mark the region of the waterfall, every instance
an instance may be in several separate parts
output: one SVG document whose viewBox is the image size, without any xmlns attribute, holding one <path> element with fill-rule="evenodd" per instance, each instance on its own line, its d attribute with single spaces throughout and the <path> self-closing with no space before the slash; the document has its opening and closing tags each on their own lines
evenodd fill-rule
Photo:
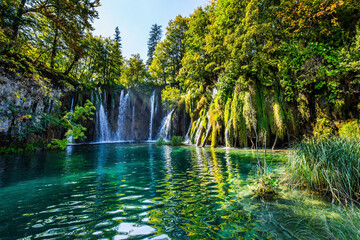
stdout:
<svg viewBox="0 0 360 240">
<path fill-rule="evenodd" d="M 97 141 L 100 142 L 104 142 L 109 141 L 111 140 L 110 135 L 110 131 L 108 119 L 104 106 L 105 105 L 106 107 L 106 94 L 104 90 L 103 99 L 101 93 L 99 93 L 99 98 L 96 94 L 97 102 L 98 102 L 100 106 L 98 111 L 97 112 L 97 120 L 98 136 Z"/>
<path fill-rule="evenodd" d="M 98 140 L 100 142 L 110 141 L 110 135 L 108 119 L 102 102 L 101 102 L 99 111 L 98 116 L 99 114 L 98 120 L 98 124 L 100 132 L 100 134 Z"/>
<path fill-rule="evenodd" d="M 192 123 L 191 121 L 187 132 L 185 136 L 185 142 L 187 143 L 191 143 L 190 134 Z"/>
<path fill-rule="evenodd" d="M 159 138 L 169 140 L 171 136 L 169 135 L 171 135 L 170 130 L 171 132 L 171 124 L 172 116 L 175 110 L 174 108 L 165 118 L 164 118 L 162 122 L 162 126 L 159 133 Z"/>
<path fill-rule="evenodd" d="M 132 110 L 132 131 L 131 129 L 132 140 L 135 140 L 134 131 L 135 116 L 135 103 Z"/>
<path fill-rule="evenodd" d="M 148 140 L 152 140 L 153 124 L 154 115 L 155 107 L 155 90 L 154 90 L 150 100 L 150 105 L 151 109 L 150 116 L 149 133 L 149 137 Z"/>
<path fill-rule="evenodd" d="M 74 100 L 75 96 L 72 97 L 70 112 L 73 112 L 74 108 Z M 71 136 L 67 136 L 67 138 L 68 142 L 72 144 L 73 142 L 73 135 L 69 135 Z M 70 120 L 71 122 L 71 117 Z"/>
<path fill-rule="evenodd" d="M 226 147 L 230 147 L 230 142 L 229 133 L 229 129 L 231 122 L 231 117 L 228 121 L 227 125 L 226 126 L 225 135 L 225 139 Z"/>
<path fill-rule="evenodd" d="M 129 92 L 125 94 L 125 92 L 126 91 L 122 90 L 120 96 L 119 112 L 118 119 L 118 125 L 116 137 L 115 141 L 124 140 L 126 139 L 126 131 L 125 133 L 126 127 L 126 116 L 130 101 L 129 103 L 129 99 L 130 100 L 129 96 Z"/>
</svg>

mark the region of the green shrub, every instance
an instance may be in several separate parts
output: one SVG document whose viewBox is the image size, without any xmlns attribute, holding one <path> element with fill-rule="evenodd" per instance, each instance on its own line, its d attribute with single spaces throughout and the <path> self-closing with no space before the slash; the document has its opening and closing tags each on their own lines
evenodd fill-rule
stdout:
<svg viewBox="0 0 360 240">
<path fill-rule="evenodd" d="M 52 139 L 51 143 L 48 144 L 48 148 L 51 149 L 55 150 L 56 149 L 65 150 L 66 148 L 70 143 L 67 138 L 63 139 Z"/>
<path fill-rule="evenodd" d="M 157 146 L 161 146 L 166 145 L 166 141 L 163 139 L 161 138 L 157 140 L 156 144 Z"/>
<path fill-rule="evenodd" d="M 334 123 L 329 120 L 325 118 L 320 118 L 316 120 L 316 123 L 313 129 L 313 135 L 316 137 L 322 137 L 326 136 L 327 137 L 331 136 L 334 132 L 334 127 L 335 129 Z"/>
<path fill-rule="evenodd" d="M 344 123 L 339 126 L 339 131 L 338 133 L 340 137 L 347 138 L 356 138 L 360 139 L 360 124 L 359 120 L 348 120 L 348 121 Z"/>
<path fill-rule="evenodd" d="M 93 115 L 96 109 L 91 102 L 87 100 L 83 107 L 79 106 L 76 106 L 74 111 L 66 113 L 61 119 L 61 123 L 63 128 L 68 129 L 63 139 L 52 139 L 51 143 L 48 144 L 48 148 L 53 149 L 60 149 L 64 150 L 71 142 L 67 138 L 71 137 L 74 139 L 82 139 L 86 138 L 85 133 L 87 129 L 80 124 L 80 120 L 92 120 L 91 116 Z"/>
<path fill-rule="evenodd" d="M 360 188 L 360 140 L 353 138 L 344 138 L 338 136 L 315 138 L 303 141 L 294 147 L 294 152 L 290 155 L 287 166 L 289 172 L 292 176 L 294 182 L 299 182 L 306 185 L 310 190 L 321 193 L 328 194 L 335 200 L 339 201 L 358 200 L 360 196 L 359 194 Z"/>
<path fill-rule="evenodd" d="M 171 140 L 171 145 L 174 146 L 178 146 L 183 144 L 183 138 L 179 136 L 173 136 Z"/>
</svg>

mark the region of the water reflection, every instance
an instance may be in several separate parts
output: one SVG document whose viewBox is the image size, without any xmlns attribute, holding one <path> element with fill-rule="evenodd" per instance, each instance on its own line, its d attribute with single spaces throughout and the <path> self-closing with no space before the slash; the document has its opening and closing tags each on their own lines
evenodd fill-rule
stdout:
<svg viewBox="0 0 360 240">
<path fill-rule="evenodd" d="M 75 146 L 65 152 L 57 152 L 41 153 L 12 158 L 8 157 L 0 159 L 0 196 L 0 227 L 0 239 L 25 238 L 43 238 L 66 239 L 81 238 L 90 239 L 227 239 L 249 238 L 262 235 L 254 227 L 256 222 L 253 212 L 246 209 L 246 205 L 237 200 L 254 166 L 251 155 L 224 150 L 162 146 L 161 148 L 151 144 L 109 144 L 107 145 Z"/>
</svg>

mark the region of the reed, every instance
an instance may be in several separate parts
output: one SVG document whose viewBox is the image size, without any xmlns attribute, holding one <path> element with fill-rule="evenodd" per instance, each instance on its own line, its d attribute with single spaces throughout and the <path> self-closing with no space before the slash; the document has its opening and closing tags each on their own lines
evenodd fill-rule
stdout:
<svg viewBox="0 0 360 240">
<path fill-rule="evenodd" d="M 294 151 L 290 155 L 287 165 L 287 170 L 290 174 L 292 182 L 298 185 L 306 186 L 312 191 L 319 193 L 328 194 L 334 200 L 347 203 L 359 200 L 360 182 L 360 140 L 356 138 L 345 138 L 337 136 L 323 137 L 308 139 L 301 142 L 294 147 Z"/>
</svg>

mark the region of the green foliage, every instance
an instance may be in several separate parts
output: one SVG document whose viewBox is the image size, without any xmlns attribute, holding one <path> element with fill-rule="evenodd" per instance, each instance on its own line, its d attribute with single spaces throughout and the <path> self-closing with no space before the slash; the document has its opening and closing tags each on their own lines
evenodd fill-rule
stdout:
<svg viewBox="0 0 360 240">
<path fill-rule="evenodd" d="M 162 102 L 165 103 L 172 109 L 178 106 L 179 102 L 181 99 L 180 91 L 179 89 L 175 87 L 170 87 L 172 86 L 168 85 L 162 90 L 161 94 Z"/>
<path fill-rule="evenodd" d="M 4 147 L 0 147 L 0 154 L 20 154 L 26 152 L 34 152 L 40 150 L 44 148 L 45 143 L 41 141 L 38 141 L 40 142 L 22 144 L 18 143 L 12 143 L 11 145 Z"/>
<path fill-rule="evenodd" d="M 151 28 L 150 35 L 147 45 L 148 45 L 148 52 L 147 57 L 148 55 L 147 65 L 150 66 L 152 62 L 154 51 L 155 53 L 155 49 L 161 39 L 162 34 L 161 25 L 153 24 Z"/>
<path fill-rule="evenodd" d="M 339 130 L 338 133 L 340 137 L 347 139 L 360 139 L 360 124 L 359 120 L 355 119 L 356 120 L 349 120 L 339 126 Z"/>
<path fill-rule="evenodd" d="M 76 63 L 71 70 L 67 69 L 68 73 L 79 81 L 83 88 L 93 88 L 97 86 L 110 86 L 126 84 L 122 82 L 120 78 L 125 67 L 123 64 L 123 59 L 119 41 L 106 38 L 94 36 L 88 32 L 82 40 L 82 44 L 84 56 L 80 59 L 76 60 Z"/>
<path fill-rule="evenodd" d="M 134 55 L 128 60 L 124 66 L 122 74 L 120 78 L 120 84 L 123 86 L 127 87 L 131 87 L 139 85 L 139 84 L 144 82 L 147 75 L 146 68 L 145 70 L 145 65 L 141 59 L 139 54 L 135 54 L 137 55 Z"/>
<path fill-rule="evenodd" d="M 323 137 L 321 136 L 327 137 L 331 136 L 334 132 L 335 131 L 333 123 L 326 118 L 319 118 L 321 119 L 317 119 L 316 123 L 313 130 L 313 135 L 316 137 Z"/>
<path fill-rule="evenodd" d="M 167 29 L 166 36 L 165 40 L 161 42 L 156 46 L 151 65 L 149 67 L 149 72 L 151 76 L 156 83 L 175 83 L 177 75 L 181 68 L 181 61 L 184 55 L 185 47 L 183 40 L 185 36 L 185 33 L 188 27 L 188 19 L 183 17 L 180 15 L 175 18 L 176 19 L 170 21 Z"/>
<path fill-rule="evenodd" d="M 174 146 L 179 146 L 183 144 L 183 138 L 179 136 L 173 136 L 171 139 L 171 145 Z"/>
<path fill-rule="evenodd" d="M 360 163 L 360 141 L 356 138 L 345 138 L 333 136 L 328 138 L 322 137 L 305 140 L 295 146 L 294 151 L 290 156 L 288 161 L 287 168 L 288 172 L 290 173 L 294 183 L 305 184 L 306 187 L 313 191 L 328 194 L 335 200 L 340 202 L 345 201 L 355 201 L 359 200 L 360 184 L 359 169 Z"/>
<path fill-rule="evenodd" d="M 156 145 L 158 146 L 162 146 L 167 144 L 167 142 L 163 139 L 161 138 L 157 140 Z"/>
<path fill-rule="evenodd" d="M 247 146 L 250 138 L 268 136 L 266 144 L 271 139 L 304 133 L 327 134 L 334 131 L 326 128 L 322 119 L 334 120 L 343 118 L 345 114 L 357 116 L 358 109 L 347 107 L 354 104 L 358 105 L 359 82 L 358 77 L 360 73 L 357 66 L 360 42 L 359 32 L 353 23 L 360 21 L 360 8 L 355 0 L 347 2 L 339 0 L 333 0 L 325 2 L 310 0 L 301 2 L 250 0 L 243 1 L 233 0 L 212 1 L 209 7 L 196 9 L 188 20 L 187 29 L 184 35 L 178 34 L 185 45 L 185 51 L 181 52 L 181 64 L 176 66 L 176 71 L 172 71 L 175 64 L 170 61 L 169 49 L 174 39 L 169 36 L 179 32 L 172 21 L 169 26 L 166 39 L 158 45 L 150 71 L 156 81 L 178 87 L 182 91 L 188 91 L 185 101 L 186 109 L 194 123 L 200 118 L 204 109 L 210 109 L 213 121 L 212 145 L 217 145 L 221 135 L 225 137 L 225 144 L 233 146 Z M 212 101 L 206 91 L 215 87 L 219 90 L 220 98 L 226 103 L 224 108 L 214 110 L 210 105 Z"/>
<path fill-rule="evenodd" d="M 86 138 L 84 133 L 87 129 L 80 124 L 79 121 L 84 120 L 92 120 L 91 116 L 93 115 L 96 109 L 91 102 L 87 100 L 83 107 L 77 106 L 75 107 L 74 111 L 66 113 L 61 119 L 61 124 L 63 128 L 67 130 L 63 139 L 52 139 L 51 143 L 47 145 L 51 149 L 65 149 L 67 145 L 71 143 L 69 140 L 70 137 L 75 140 L 79 139 L 80 140 Z"/>
<path fill-rule="evenodd" d="M 56 150 L 54 149 L 59 149 L 63 150 L 66 149 L 66 148 L 70 143 L 67 138 L 63 139 L 53 139 L 52 138 L 51 143 L 48 144 L 48 148 L 51 149 Z"/>
</svg>

